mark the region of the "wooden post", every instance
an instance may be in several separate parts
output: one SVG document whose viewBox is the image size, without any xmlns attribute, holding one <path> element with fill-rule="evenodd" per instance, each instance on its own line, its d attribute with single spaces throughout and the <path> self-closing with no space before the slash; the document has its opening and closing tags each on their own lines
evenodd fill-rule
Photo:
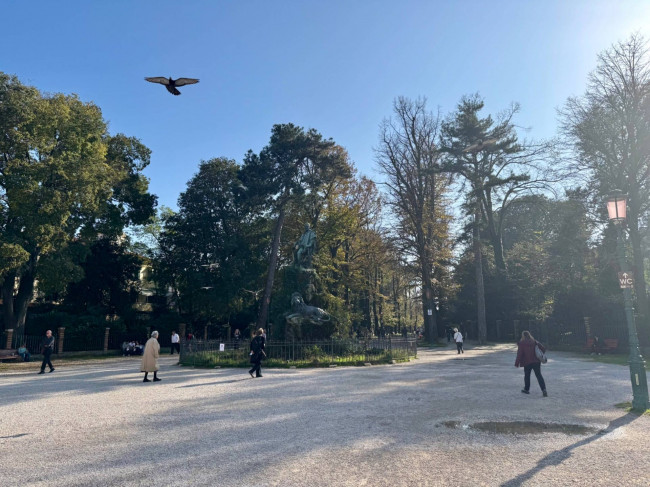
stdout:
<svg viewBox="0 0 650 487">
<path fill-rule="evenodd" d="M 106 352 L 108 351 L 110 327 L 106 327 L 105 330 L 104 342 L 103 351 Z"/>
<path fill-rule="evenodd" d="M 58 330 L 58 339 L 57 354 L 63 353 L 64 347 L 64 341 L 65 327 L 59 327 Z"/>
<path fill-rule="evenodd" d="M 11 349 L 12 347 L 12 342 L 14 329 L 8 329 L 6 330 L 7 334 L 6 339 L 6 344 L 5 348 L 7 349 Z"/>
</svg>

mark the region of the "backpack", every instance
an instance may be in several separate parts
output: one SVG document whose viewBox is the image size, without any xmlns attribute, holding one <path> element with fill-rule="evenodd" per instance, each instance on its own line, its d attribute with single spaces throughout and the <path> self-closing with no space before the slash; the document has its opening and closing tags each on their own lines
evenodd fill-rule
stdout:
<svg viewBox="0 0 650 487">
<path fill-rule="evenodd" d="M 538 360 L 543 364 L 547 363 L 547 358 L 545 354 L 545 352 L 543 352 L 539 346 L 538 342 L 536 342 L 535 345 L 535 354 Z"/>
</svg>

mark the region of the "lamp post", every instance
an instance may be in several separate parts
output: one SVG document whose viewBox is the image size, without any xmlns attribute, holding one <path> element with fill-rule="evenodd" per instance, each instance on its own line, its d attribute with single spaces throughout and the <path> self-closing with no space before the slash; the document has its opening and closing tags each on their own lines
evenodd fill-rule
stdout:
<svg viewBox="0 0 650 487">
<path fill-rule="evenodd" d="M 632 386 L 633 398 L 632 407 L 636 410 L 645 410 L 650 407 L 645 366 L 645 362 L 641 354 L 635 323 L 631 292 L 626 282 L 622 283 L 624 298 L 625 315 L 628 329 L 629 345 L 630 350 L 629 363 Z M 622 227 L 626 220 L 627 196 L 617 192 L 607 199 L 607 208 L 610 221 L 614 223 L 617 230 L 617 254 L 621 273 L 627 274 L 628 270 L 625 254 L 623 231 Z"/>
</svg>

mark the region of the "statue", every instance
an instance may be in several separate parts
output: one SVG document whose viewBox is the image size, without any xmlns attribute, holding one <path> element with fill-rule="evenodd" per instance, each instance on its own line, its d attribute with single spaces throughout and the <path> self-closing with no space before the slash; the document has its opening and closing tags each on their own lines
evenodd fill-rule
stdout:
<svg viewBox="0 0 650 487">
<path fill-rule="evenodd" d="M 294 292 L 291 297 L 291 313 L 286 316 L 287 322 L 292 325 L 299 326 L 304 323 L 308 323 L 316 325 L 320 325 L 328 322 L 331 320 L 331 316 L 325 311 L 323 309 L 305 304 L 305 303 L 300 293 Z"/>
<path fill-rule="evenodd" d="M 316 249 L 316 235 L 308 223 L 306 223 L 304 232 L 294 246 L 294 264 L 298 267 L 311 268 L 312 260 L 313 255 Z"/>
</svg>

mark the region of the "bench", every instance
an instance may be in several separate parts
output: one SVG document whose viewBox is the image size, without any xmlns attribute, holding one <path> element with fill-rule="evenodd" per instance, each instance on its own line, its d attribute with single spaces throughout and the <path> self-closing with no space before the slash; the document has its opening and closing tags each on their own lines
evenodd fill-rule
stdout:
<svg viewBox="0 0 650 487">
<path fill-rule="evenodd" d="M 4 349 L 0 350 L 0 361 L 21 359 L 21 357 L 15 349 Z"/>
<path fill-rule="evenodd" d="M 601 343 L 599 352 L 603 353 L 604 352 L 613 352 L 618 349 L 619 340 L 612 338 L 607 338 L 599 341 Z M 594 342 L 594 338 L 589 337 L 586 342 L 585 349 L 587 351 L 592 351 L 592 347 Z"/>
</svg>

